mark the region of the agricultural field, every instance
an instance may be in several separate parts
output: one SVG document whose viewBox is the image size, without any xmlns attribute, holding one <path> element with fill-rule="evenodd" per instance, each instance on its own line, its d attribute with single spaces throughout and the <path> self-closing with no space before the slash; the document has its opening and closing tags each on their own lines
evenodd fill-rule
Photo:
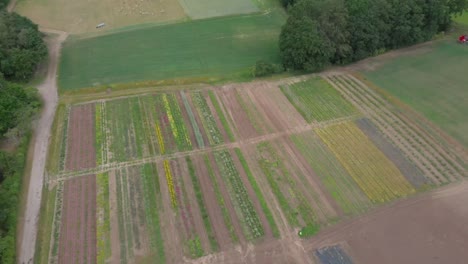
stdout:
<svg viewBox="0 0 468 264">
<path fill-rule="evenodd" d="M 114 1 L 110 0 L 98 1 L 94 0 L 90 1 L 78 1 L 48 0 L 44 1 L 22 0 L 17 3 L 15 11 L 24 16 L 26 16 L 36 23 L 44 27 L 60 30 L 75 34 L 94 32 L 145 23 L 163 23 L 179 21 L 186 17 L 184 10 L 180 3 L 176 0 L 159 1 L 141 0 Z M 106 23 L 105 28 L 100 29 L 96 29 L 96 25 L 101 23 Z"/>
<path fill-rule="evenodd" d="M 285 20 L 284 14 L 277 9 L 269 13 L 227 17 L 204 20 L 197 20 L 174 24 L 146 27 L 100 36 L 82 38 L 78 37 L 72 37 L 64 44 L 61 59 L 58 81 L 59 87 L 64 90 L 120 83 L 140 82 L 165 79 L 190 78 L 201 78 L 231 76 L 250 76 L 252 66 L 260 59 L 273 62 L 279 62 L 279 51 L 277 40 L 281 27 Z"/>
<path fill-rule="evenodd" d="M 252 0 L 239 0 L 235 1 L 223 0 L 200 0 L 196 1 L 186 0 L 179 0 L 185 11 L 192 19 L 200 19 L 205 18 L 239 14 L 245 14 L 249 13 L 258 12 L 259 10 Z"/>
<path fill-rule="evenodd" d="M 439 141 L 383 96 L 351 74 L 333 74 L 302 81 L 294 79 L 233 84 L 216 87 L 201 86 L 187 89 L 146 90 L 144 94 L 59 105 L 47 170 L 48 201 L 45 211 L 50 237 L 42 238 L 50 244 L 40 248 L 39 259 L 44 263 L 63 263 L 65 259 L 87 262 L 108 263 L 194 263 L 201 261 L 208 263 L 224 263 L 229 259 L 240 259 L 247 263 L 285 263 L 291 260 L 306 263 L 338 261 L 352 263 L 345 249 L 335 246 L 316 248 L 313 254 L 297 247 L 313 242 L 308 239 L 342 221 L 355 218 L 386 204 L 432 188 L 458 181 L 466 177 L 465 162 L 462 155 Z M 306 98 L 291 100 L 292 96 Z"/>
<path fill-rule="evenodd" d="M 417 53 L 394 58 L 380 63 L 380 65 L 371 70 L 363 71 L 365 78 L 384 90 L 385 92 L 394 96 L 420 113 L 466 147 L 468 147 L 468 121 L 465 115 L 468 111 L 466 83 L 468 83 L 468 76 L 465 71 L 468 66 L 468 50 L 466 45 L 458 45 L 454 39 L 435 42 L 421 54 Z"/>
</svg>

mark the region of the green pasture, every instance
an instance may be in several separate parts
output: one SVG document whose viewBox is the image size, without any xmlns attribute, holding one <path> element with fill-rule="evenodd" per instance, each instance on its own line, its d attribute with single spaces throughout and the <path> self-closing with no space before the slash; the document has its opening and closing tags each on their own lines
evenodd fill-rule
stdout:
<svg viewBox="0 0 468 264">
<path fill-rule="evenodd" d="M 73 37 L 65 43 L 62 52 L 58 81 L 60 89 L 65 90 L 117 83 L 193 77 L 214 77 L 246 75 L 257 60 L 264 60 L 277 63 L 280 61 L 277 41 L 281 26 L 285 21 L 284 14 L 279 11 L 275 11 L 270 13 L 200 20 L 168 25 L 149 27 L 89 38 Z"/>
<path fill-rule="evenodd" d="M 427 52 L 395 58 L 387 62 L 375 70 L 363 73 L 369 80 L 398 98 L 421 113 L 463 144 L 468 146 L 468 96 L 468 45 L 457 44 L 455 37 L 435 43 L 433 48 Z"/>
<path fill-rule="evenodd" d="M 464 25 L 468 25 L 468 12 L 465 12 L 459 16 L 454 17 L 453 20 L 459 23 Z"/>
<path fill-rule="evenodd" d="M 179 0 L 179 2 L 183 7 L 186 13 L 193 19 L 197 19 L 230 15 L 237 14 L 244 14 L 251 13 L 259 11 L 255 4 L 250 0 L 238 0 L 234 1 L 228 0 L 196 0 L 198 1 L 190 0 Z"/>
</svg>

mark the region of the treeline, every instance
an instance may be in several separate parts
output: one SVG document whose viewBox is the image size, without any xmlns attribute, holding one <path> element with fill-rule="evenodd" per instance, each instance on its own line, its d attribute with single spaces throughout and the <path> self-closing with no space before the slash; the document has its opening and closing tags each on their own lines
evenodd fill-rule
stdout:
<svg viewBox="0 0 468 264">
<path fill-rule="evenodd" d="M 451 18 L 453 14 L 460 13 L 468 7 L 468 0 L 281 0 L 283 4 L 288 9 L 289 17 L 280 34 L 279 43 L 281 57 L 284 66 L 288 69 L 311 71 L 319 71 L 330 65 L 338 65 L 345 64 L 382 53 L 388 50 L 404 47 L 432 39 L 438 33 L 447 30 L 451 24 Z"/>
<path fill-rule="evenodd" d="M 0 263 L 16 263 L 16 229 L 21 187 L 29 141 L 31 124 L 40 109 L 41 103 L 36 89 L 28 87 L 24 84 L 32 79 L 39 63 L 47 56 L 47 48 L 38 29 L 37 25 L 33 24 L 30 20 L 13 13 L 9 13 L 5 11 L 0 11 L 0 142 L 7 141 L 15 147 L 13 151 L 0 151 Z M 0 0 L 0 9 L 5 8 L 8 1 Z"/>
</svg>

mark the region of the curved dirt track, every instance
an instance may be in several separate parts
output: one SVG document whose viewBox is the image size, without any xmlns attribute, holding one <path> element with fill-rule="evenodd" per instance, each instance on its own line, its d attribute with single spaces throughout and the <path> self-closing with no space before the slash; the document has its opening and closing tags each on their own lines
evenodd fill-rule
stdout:
<svg viewBox="0 0 468 264">
<path fill-rule="evenodd" d="M 33 263 L 34 256 L 35 252 L 39 214 L 41 203 L 41 198 L 44 179 L 44 175 L 50 132 L 53 121 L 58 99 L 57 91 L 56 78 L 57 68 L 59 55 L 62 42 L 67 38 L 68 34 L 60 31 L 49 29 L 40 29 L 40 32 L 54 34 L 54 36 L 46 39 L 49 50 L 49 61 L 47 75 L 42 84 L 37 87 L 42 98 L 44 106 L 40 117 L 34 130 L 34 151 L 26 204 L 23 222 L 20 239 L 21 239 L 21 246 L 18 252 L 18 263 Z"/>
</svg>

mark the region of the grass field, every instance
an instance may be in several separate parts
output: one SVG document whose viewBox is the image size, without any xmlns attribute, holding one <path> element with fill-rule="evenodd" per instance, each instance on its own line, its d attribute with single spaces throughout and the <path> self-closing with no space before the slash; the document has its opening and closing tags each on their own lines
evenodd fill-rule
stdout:
<svg viewBox="0 0 468 264">
<path fill-rule="evenodd" d="M 463 14 L 454 18 L 454 22 L 455 21 L 459 23 L 464 25 L 468 25 L 468 12 L 464 12 Z"/>
<path fill-rule="evenodd" d="M 279 50 L 277 44 L 277 39 L 285 17 L 279 12 L 194 21 L 183 23 L 152 27 L 92 38 L 78 39 L 72 39 L 65 43 L 62 54 L 58 80 L 60 89 L 74 89 L 98 85 L 148 80 L 168 79 L 181 77 L 237 75 L 250 73 L 250 69 L 258 59 L 274 62 L 279 62 Z"/>
<path fill-rule="evenodd" d="M 468 66 L 468 46 L 456 44 L 454 39 L 437 42 L 431 50 L 426 53 L 395 58 L 372 71 L 364 72 L 366 78 L 412 107 L 443 129 L 466 147 L 468 146 L 468 120 L 465 116 L 468 112 L 468 92 L 467 88 L 468 80 L 467 70 Z"/>
<path fill-rule="evenodd" d="M 230 15 L 237 14 L 243 14 L 255 12 L 260 11 L 251 0 L 238 0 L 234 1 L 226 0 L 199 0 L 195 1 L 191 0 L 179 0 L 185 11 L 192 19 L 197 19 Z"/>
<path fill-rule="evenodd" d="M 30 0 L 19 0 L 15 11 L 22 15 L 27 16 L 35 22 L 43 27 L 51 28 L 66 31 L 74 34 L 79 33 L 94 32 L 131 25 L 145 23 L 175 21 L 183 19 L 185 16 L 184 10 L 177 0 L 156 1 L 148 0 L 137 0 L 117 1 L 107 0 L 99 1 L 95 0 L 85 1 L 44 0 L 37 1 Z M 96 25 L 100 23 L 106 23 L 106 27 L 102 29 L 96 29 Z"/>
</svg>

